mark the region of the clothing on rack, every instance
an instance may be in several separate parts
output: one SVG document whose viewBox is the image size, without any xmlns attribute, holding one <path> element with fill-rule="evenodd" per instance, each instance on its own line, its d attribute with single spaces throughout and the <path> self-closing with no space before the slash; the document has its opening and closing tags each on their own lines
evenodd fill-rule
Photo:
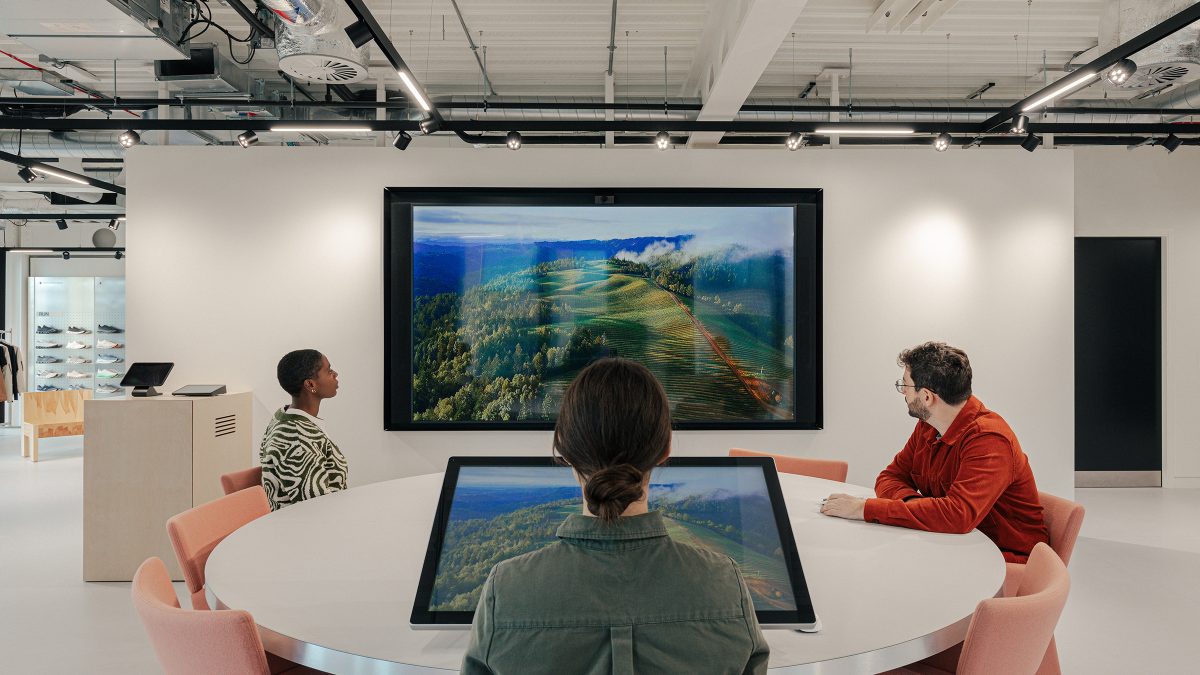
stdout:
<svg viewBox="0 0 1200 675">
<path fill-rule="evenodd" d="M 26 391 L 24 380 L 24 360 L 20 348 L 6 341 L 0 340 L 0 401 L 10 402 L 18 399 L 20 394 Z"/>
</svg>

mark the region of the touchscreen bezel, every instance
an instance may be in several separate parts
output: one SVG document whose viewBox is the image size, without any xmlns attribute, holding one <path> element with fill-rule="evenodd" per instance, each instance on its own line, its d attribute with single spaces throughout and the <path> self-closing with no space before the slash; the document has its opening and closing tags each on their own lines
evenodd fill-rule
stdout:
<svg viewBox="0 0 1200 675">
<path fill-rule="evenodd" d="M 811 631 L 817 622 L 773 459 L 764 457 L 671 457 L 663 467 L 760 467 L 774 515 L 784 559 L 796 604 L 796 610 L 756 610 L 758 621 L 765 628 L 790 628 Z M 451 457 L 448 462 L 410 620 L 414 628 L 444 628 L 467 627 L 472 623 L 474 611 L 429 610 L 444 538 L 460 470 L 465 467 L 560 467 L 552 457 L 477 457 Z"/>
</svg>

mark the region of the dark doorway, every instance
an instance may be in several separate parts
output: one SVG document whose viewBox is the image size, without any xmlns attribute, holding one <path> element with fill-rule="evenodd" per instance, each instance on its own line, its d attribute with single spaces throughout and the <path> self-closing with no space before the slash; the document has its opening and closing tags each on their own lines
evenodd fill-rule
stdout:
<svg viewBox="0 0 1200 675">
<path fill-rule="evenodd" d="M 1075 239 L 1075 453 L 1076 487 L 1132 487 L 1161 486 L 1162 456 L 1162 402 L 1161 239 L 1139 237 L 1081 237 Z"/>
</svg>

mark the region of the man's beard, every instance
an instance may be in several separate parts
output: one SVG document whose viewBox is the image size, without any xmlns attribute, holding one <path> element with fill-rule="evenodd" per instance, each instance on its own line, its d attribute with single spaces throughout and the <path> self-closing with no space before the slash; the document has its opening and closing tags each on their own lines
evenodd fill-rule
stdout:
<svg viewBox="0 0 1200 675">
<path fill-rule="evenodd" d="M 922 405 L 917 400 L 907 403 L 908 415 L 921 421 L 927 421 L 930 416 L 930 412 L 927 406 Z"/>
</svg>

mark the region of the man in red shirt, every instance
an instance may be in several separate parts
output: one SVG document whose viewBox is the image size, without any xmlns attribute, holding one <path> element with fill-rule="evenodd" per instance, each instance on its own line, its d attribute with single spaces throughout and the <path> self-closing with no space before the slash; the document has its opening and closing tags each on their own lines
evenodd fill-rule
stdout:
<svg viewBox="0 0 1200 675">
<path fill-rule="evenodd" d="M 864 499 L 843 494 L 830 495 L 820 509 L 826 515 L 944 533 L 966 533 L 977 528 L 997 544 L 1007 562 L 1024 563 L 1036 542 L 1049 542 L 1037 489 L 1029 463 L 1009 425 L 971 394 L 972 371 L 966 353 L 945 343 L 929 342 L 901 352 L 898 359 L 905 372 L 895 387 L 904 395 L 910 415 L 919 420 L 906 444 L 875 482 L 876 499 Z"/>
</svg>

